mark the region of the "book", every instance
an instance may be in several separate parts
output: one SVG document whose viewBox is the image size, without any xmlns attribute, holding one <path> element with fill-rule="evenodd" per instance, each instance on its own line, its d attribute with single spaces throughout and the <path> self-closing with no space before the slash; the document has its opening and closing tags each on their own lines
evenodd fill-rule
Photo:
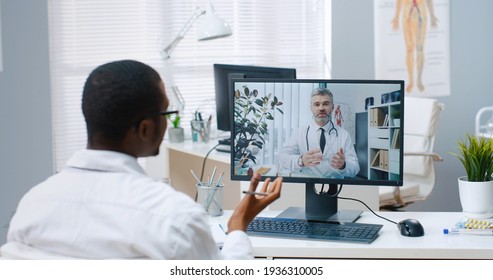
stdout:
<svg viewBox="0 0 493 280">
<path fill-rule="evenodd" d="M 389 122 L 389 119 L 388 114 L 385 114 L 383 125 L 384 126 L 388 126 Z"/>
<path fill-rule="evenodd" d="M 379 166 L 379 160 L 380 150 L 378 150 L 373 158 L 370 166 L 375 167 Z M 378 160 L 378 164 L 377 162 Z"/>
<path fill-rule="evenodd" d="M 380 108 L 375 108 L 376 111 L 375 112 L 376 115 L 375 116 L 376 124 L 374 125 L 379 126 L 383 126 L 384 121 L 385 117 L 385 115 L 384 111 Z"/>
<path fill-rule="evenodd" d="M 388 150 L 380 150 L 380 157 L 379 168 L 383 170 L 387 170 L 388 168 Z"/>
<path fill-rule="evenodd" d="M 400 147 L 399 140 L 400 130 L 401 129 L 398 128 L 394 129 L 392 139 L 391 148 L 395 149 L 399 149 Z"/>
</svg>

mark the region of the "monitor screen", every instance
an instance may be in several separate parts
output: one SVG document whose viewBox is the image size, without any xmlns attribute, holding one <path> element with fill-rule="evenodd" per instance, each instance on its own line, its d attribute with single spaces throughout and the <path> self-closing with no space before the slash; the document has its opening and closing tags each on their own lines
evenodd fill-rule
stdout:
<svg viewBox="0 0 493 280">
<path fill-rule="evenodd" d="M 225 64 L 213 64 L 214 74 L 215 90 L 217 121 L 217 129 L 223 131 L 231 131 L 230 122 L 230 104 L 229 83 L 230 79 L 235 78 L 277 78 L 296 79 L 296 70 L 291 68 L 262 67 L 260 66 L 233 65 Z"/>
<path fill-rule="evenodd" d="M 404 124 L 400 117 L 404 112 L 404 82 L 392 80 L 302 80 L 248 79 L 232 79 L 230 92 L 234 93 L 231 145 L 231 180 L 249 180 L 254 171 L 260 173 L 264 178 L 282 176 L 285 182 L 300 182 L 306 184 L 306 217 L 327 216 L 330 211 L 341 214 L 337 209 L 337 189 L 343 185 L 402 186 L 403 180 L 403 132 Z M 329 184 L 329 191 L 314 192 L 314 184 Z"/>
</svg>

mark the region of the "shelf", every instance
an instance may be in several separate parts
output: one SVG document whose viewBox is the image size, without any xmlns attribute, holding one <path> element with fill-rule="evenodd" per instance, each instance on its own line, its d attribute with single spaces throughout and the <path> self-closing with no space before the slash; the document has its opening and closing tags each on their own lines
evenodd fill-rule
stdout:
<svg viewBox="0 0 493 280">
<path fill-rule="evenodd" d="M 400 140 L 402 133 L 400 126 L 394 126 L 394 120 L 392 116 L 395 112 L 400 110 L 400 102 L 393 102 L 369 107 L 368 115 L 368 156 L 370 163 L 368 166 L 368 176 L 370 180 L 374 179 L 379 180 L 392 180 L 399 176 L 399 150 L 401 141 Z"/>
</svg>

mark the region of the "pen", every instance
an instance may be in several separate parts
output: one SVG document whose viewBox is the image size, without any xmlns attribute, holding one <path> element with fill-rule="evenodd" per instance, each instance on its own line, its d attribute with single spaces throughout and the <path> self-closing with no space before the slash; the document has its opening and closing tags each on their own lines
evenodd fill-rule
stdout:
<svg viewBox="0 0 493 280">
<path fill-rule="evenodd" d="M 203 186 L 202 182 L 201 182 L 197 176 L 195 174 L 193 170 L 191 170 L 191 172 L 193 176 L 200 185 Z"/>
<path fill-rule="evenodd" d="M 222 231 L 226 234 L 227 234 L 227 232 L 221 224 L 219 222 L 219 226 Z"/>
<path fill-rule="evenodd" d="M 208 183 L 211 188 L 214 180 L 215 174 L 217 170 L 217 169 L 216 165 L 213 169 L 211 177 Z"/>
<path fill-rule="evenodd" d="M 460 234 L 479 235 L 493 235 L 493 230 L 491 229 L 468 229 L 462 228 L 460 229 L 454 228 L 450 229 L 444 229 L 443 232 L 445 234 Z"/>
<path fill-rule="evenodd" d="M 216 187 L 219 187 L 221 183 L 221 181 L 224 175 L 224 172 L 222 172 L 218 178 L 217 182 L 216 183 Z"/>
<path fill-rule="evenodd" d="M 267 196 L 268 194 L 269 193 L 261 192 L 255 192 L 247 191 L 243 191 L 244 194 L 250 195 L 254 195 Z"/>
<path fill-rule="evenodd" d="M 214 200 L 215 194 L 220 185 L 220 183 L 224 174 L 224 172 L 222 172 L 218 178 L 218 181 L 217 181 L 215 186 L 211 194 L 210 192 L 206 198 L 205 203 L 206 212 L 207 211 L 209 211 L 210 206 L 213 201 L 218 207 L 219 208 L 221 208 L 215 199 Z M 213 182 L 213 178 L 212 178 L 210 182 L 209 188 L 210 187 L 212 187 Z M 214 167 L 213 176 L 214 178 L 214 175 L 216 171 L 216 167 Z"/>
</svg>

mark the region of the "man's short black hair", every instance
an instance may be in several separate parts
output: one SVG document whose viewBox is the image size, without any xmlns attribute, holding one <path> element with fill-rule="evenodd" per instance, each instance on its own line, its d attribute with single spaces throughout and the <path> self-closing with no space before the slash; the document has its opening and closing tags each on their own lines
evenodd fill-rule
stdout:
<svg viewBox="0 0 493 280">
<path fill-rule="evenodd" d="M 127 131 L 148 115 L 162 110 L 163 98 L 159 84 L 161 79 L 158 73 L 151 67 L 141 62 L 130 60 L 123 60 L 108 63 L 100 66 L 91 72 L 84 85 L 82 101 L 82 109 L 86 124 L 89 142 L 97 135 L 113 141 L 122 140 Z"/>
</svg>

